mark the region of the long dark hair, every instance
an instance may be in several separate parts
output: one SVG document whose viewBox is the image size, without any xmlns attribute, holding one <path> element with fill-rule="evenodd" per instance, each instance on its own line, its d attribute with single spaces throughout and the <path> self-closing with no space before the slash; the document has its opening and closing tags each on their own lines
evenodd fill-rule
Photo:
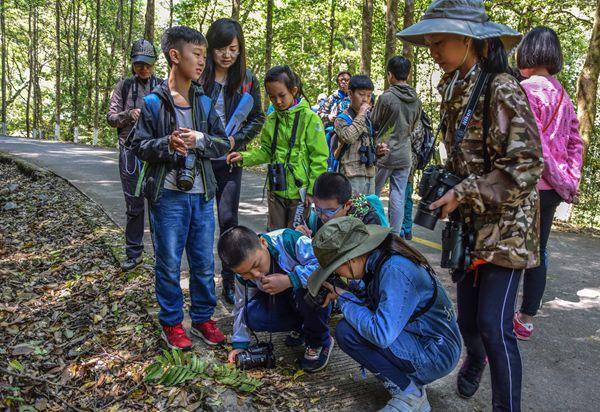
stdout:
<svg viewBox="0 0 600 412">
<path fill-rule="evenodd" d="M 227 83 L 225 91 L 228 96 L 232 96 L 243 84 L 246 74 L 246 55 L 245 42 L 241 25 L 235 20 L 228 18 L 222 18 L 213 22 L 207 32 L 206 36 L 208 43 L 207 52 L 206 67 L 203 76 L 203 85 L 206 90 L 210 90 L 215 80 L 215 65 L 213 55 L 214 50 L 229 46 L 236 37 L 239 45 L 239 54 L 234 64 L 228 70 L 227 79 Z"/>
<path fill-rule="evenodd" d="M 474 50 L 483 70 L 490 73 L 510 73 L 508 62 L 508 56 L 500 37 L 496 37 L 483 40 L 481 39 L 473 39 L 473 44 Z"/>
<path fill-rule="evenodd" d="M 281 65 L 279 66 L 275 66 L 268 70 L 265 76 L 264 83 L 264 87 L 268 83 L 277 81 L 282 82 L 291 93 L 293 88 L 296 87 L 298 88 L 298 92 L 293 96 L 296 98 L 303 97 L 307 101 L 309 100 L 304 94 L 301 81 L 299 77 L 289 66 L 285 65 Z"/>
</svg>

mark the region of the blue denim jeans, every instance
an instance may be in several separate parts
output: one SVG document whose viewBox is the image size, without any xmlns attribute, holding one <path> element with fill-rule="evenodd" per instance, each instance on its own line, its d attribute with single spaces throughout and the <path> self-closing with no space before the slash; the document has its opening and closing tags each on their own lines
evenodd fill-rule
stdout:
<svg viewBox="0 0 600 412">
<path fill-rule="evenodd" d="M 331 305 L 326 308 L 310 309 L 304 300 L 304 289 L 295 290 L 289 289 L 278 294 L 274 295 L 272 301 L 269 294 L 260 291 L 248 302 L 247 319 L 247 326 L 256 332 L 278 332 L 295 331 L 304 333 L 306 345 L 310 347 L 316 347 L 323 346 L 329 339 L 330 335 L 328 323 L 330 317 Z"/>
<path fill-rule="evenodd" d="M 393 231 L 398 234 L 401 234 L 405 210 L 405 192 L 410 172 L 410 168 L 398 169 L 389 169 L 380 167 L 377 171 L 375 187 L 376 185 L 375 193 L 379 196 L 384 186 L 388 179 L 390 180 L 389 205 L 388 209 L 390 225 Z"/>
<path fill-rule="evenodd" d="M 180 270 L 182 255 L 185 247 L 190 270 L 190 279 L 189 286 L 191 302 L 190 315 L 193 323 L 201 323 L 209 320 L 213 314 L 216 304 L 214 277 L 214 263 L 213 250 L 215 223 L 213 207 L 214 200 L 205 201 L 203 194 L 191 194 L 162 188 L 160 200 L 150 204 L 150 216 L 155 254 L 155 291 L 160 308 L 159 320 L 162 325 L 172 326 L 183 322 L 183 295 L 180 285 Z"/>
<path fill-rule="evenodd" d="M 412 198 L 413 190 L 413 182 L 409 180 L 406 186 L 405 201 L 404 210 L 404 214 L 402 226 L 401 235 L 404 236 L 412 234 L 413 220 L 413 202 Z"/>
</svg>

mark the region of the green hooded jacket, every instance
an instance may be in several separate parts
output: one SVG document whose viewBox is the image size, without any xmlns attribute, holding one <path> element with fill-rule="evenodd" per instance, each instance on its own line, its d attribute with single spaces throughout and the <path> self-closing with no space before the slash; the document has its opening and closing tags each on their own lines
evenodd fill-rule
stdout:
<svg viewBox="0 0 600 412">
<path fill-rule="evenodd" d="M 293 124 L 296 113 L 300 113 L 295 143 L 291 151 L 289 163 L 286 167 L 287 191 L 274 191 L 273 193 L 285 199 L 300 199 L 299 189 L 296 185 L 294 177 L 301 182 L 301 186 L 306 188 L 308 194 L 312 196 L 314 183 L 317 177 L 326 171 L 327 167 L 328 148 L 325 137 L 323 124 L 318 115 L 312 111 L 306 100 L 302 99 L 299 103 L 284 111 L 275 111 L 268 116 L 259 135 L 259 147 L 249 151 L 242 152 L 244 166 L 250 166 L 271 163 L 285 163 L 287 157 Z M 279 129 L 274 157 L 271 152 L 273 135 L 277 118 L 279 118 Z"/>
</svg>

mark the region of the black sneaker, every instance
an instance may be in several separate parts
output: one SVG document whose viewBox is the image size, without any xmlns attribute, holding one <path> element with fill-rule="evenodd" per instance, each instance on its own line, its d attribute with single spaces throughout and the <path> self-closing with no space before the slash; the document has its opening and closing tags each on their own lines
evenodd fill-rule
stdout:
<svg viewBox="0 0 600 412">
<path fill-rule="evenodd" d="M 235 290 L 234 292 L 235 284 L 235 279 L 231 276 L 224 276 L 222 279 L 222 296 L 226 303 L 231 304 L 235 304 Z"/>
<path fill-rule="evenodd" d="M 289 347 L 295 347 L 304 345 L 305 341 L 303 333 L 298 331 L 290 331 L 285 340 L 285 345 Z"/>
<path fill-rule="evenodd" d="M 312 348 L 307 345 L 305 352 L 304 357 L 300 359 L 300 364 L 301 368 L 307 372 L 315 372 L 319 371 L 323 369 L 327 366 L 332 351 L 334 346 L 334 340 L 331 336 L 328 344 L 316 348 Z"/>
<path fill-rule="evenodd" d="M 132 270 L 143 262 L 143 260 L 142 256 L 139 256 L 135 258 L 132 257 L 127 259 L 121 263 L 121 270 L 125 272 L 131 271 Z"/>
<path fill-rule="evenodd" d="M 482 375 L 488 362 L 486 357 L 483 361 L 478 361 L 467 355 L 462 365 L 457 377 L 457 392 L 460 397 L 467 399 L 473 397 L 478 390 Z"/>
</svg>

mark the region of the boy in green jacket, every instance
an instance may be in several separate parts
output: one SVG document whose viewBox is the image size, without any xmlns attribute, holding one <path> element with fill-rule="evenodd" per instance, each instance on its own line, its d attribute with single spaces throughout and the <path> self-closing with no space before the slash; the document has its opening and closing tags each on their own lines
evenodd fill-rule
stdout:
<svg viewBox="0 0 600 412">
<path fill-rule="evenodd" d="M 282 228 L 292 228 L 297 207 L 303 202 L 306 207 L 312 202 L 313 186 L 317 177 L 326 171 L 327 165 L 328 149 L 325 138 L 323 125 L 317 114 L 312 111 L 306 99 L 301 99 L 302 91 L 300 79 L 288 66 L 275 66 L 268 71 L 264 81 L 266 92 L 276 110 L 267 117 L 259 138 L 260 146 L 250 151 L 230 153 L 227 158 L 228 164 L 243 163 L 244 167 L 269 163 L 268 178 L 269 185 L 268 200 L 268 218 L 267 229 L 271 231 Z M 308 208 L 303 217 L 306 219 Z"/>
</svg>

